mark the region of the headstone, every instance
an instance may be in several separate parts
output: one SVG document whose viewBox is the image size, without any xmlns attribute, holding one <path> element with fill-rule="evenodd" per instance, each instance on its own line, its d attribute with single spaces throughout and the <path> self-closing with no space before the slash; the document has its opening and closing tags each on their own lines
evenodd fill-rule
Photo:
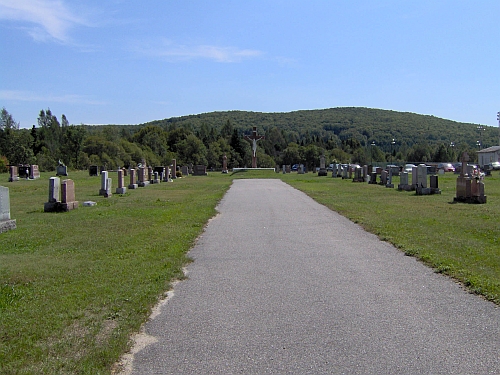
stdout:
<svg viewBox="0 0 500 375">
<path fill-rule="evenodd" d="M 157 184 L 161 182 L 160 176 L 158 172 L 154 172 L 152 183 L 155 184 Z"/>
<path fill-rule="evenodd" d="M 60 178 L 58 177 L 51 177 L 49 180 L 49 197 L 48 202 L 52 203 L 59 202 L 60 200 Z"/>
<path fill-rule="evenodd" d="M 176 159 L 172 159 L 172 169 L 171 176 L 172 174 L 171 178 L 173 179 L 176 179 L 177 178 L 176 175 L 177 168 Z"/>
<path fill-rule="evenodd" d="M 385 186 L 386 184 L 387 186 L 388 176 L 388 172 L 386 170 L 382 170 L 381 172 L 380 179 L 380 184 Z"/>
<path fill-rule="evenodd" d="M 165 171 L 163 175 L 163 181 L 166 182 L 170 182 L 170 171 L 168 165 L 167 167 L 166 165 L 164 169 Z"/>
<path fill-rule="evenodd" d="M 412 182 L 411 184 L 415 189 L 418 184 L 418 168 L 419 167 L 415 166 L 413 167 L 412 168 Z"/>
<path fill-rule="evenodd" d="M 75 192 L 74 181 L 70 179 L 62 180 L 61 187 L 61 210 L 66 212 L 78 208 L 78 202 L 75 197 Z"/>
<path fill-rule="evenodd" d="M 417 184 L 418 186 L 423 188 L 427 188 L 427 166 L 424 164 L 419 164 L 417 167 L 418 171 L 417 178 Z"/>
<path fill-rule="evenodd" d="M 60 177 L 51 177 L 49 180 L 49 196 L 48 201 L 44 205 L 44 212 L 53 212 L 60 211 L 60 203 L 61 205 L 60 196 Z"/>
<path fill-rule="evenodd" d="M 369 182 L 370 180 L 370 174 L 368 173 L 368 169 L 369 169 L 368 165 L 363 165 L 363 175 L 365 178 L 365 182 Z"/>
<path fill-rule="evenodd" d="M 123 169 L 119 169 L 118 171 L 117 182 L 118 187 L 116 189 L 116 194 L 125 194 L 127 189 L 124 185 L 124 171 Z"/>
<path fill-rule="evenodd" d="M 332 177 L 335 178 L 337 177 L 337 164 L 333 164 L 332 169 Z"/>
<path fill-rule="evenodd" d="M 19 179 L 18 166 L 9 166 L 9 182 L 18 181 Z"/>
<path fill-rule="evenodd" d="M 286 173 L 291 173 L 291 165 L 286 165 Z"/>
<path fill-rule="evenodd" d="M 101 195 L 107 198 L 108 197 L 112 196 L 111 189 L 111 178 L 108 177 L 108 171 L 102 171 L 101 176 L 101 188 L 99 191 L 99 195 Z"/>
<path fill-rule="evenodd" d="M 467 163 L 470 159 L 468 154 L 465 151 L 462 155 L 461 160 L 462 164 L 460 172 L 460 177 L 466 177 L 468 176 L 467 171 Z"/>
<path fill-rule="evenodd" d="M 342 178 L 344 179 L 348 179 L 348 172 L 349 166 L 347 165 L 343 165 L 343 168 L 342 173 L 343 171 Z"/>
<path fill-rule="evenodd" d="M 124 177 L 127 177 L 128 175 L 128 169 L 126 168 L 122 168 L 124 175 Z"/>
<path fill-rule="evenodd" d="M 401 172 L 400 177 L 400 184 L 403 185 L 409 185 L 409 183 L 408 172 Z"/>
<path fill-rule="evenodd" d="M 147 180 L 151 182 L 152 182 L 154 177 L 153 169 L 150 165 L 150 167 L 148 167 L 147 172 L 148 173 Z"/>
<path fill-rule="evenodd" d="M 18 166 L 18 170 L 19 176 L 20 178 L 29 179 L 29 174 L 30 176 L 29 169 L 29 165 L 20 165 Z"/>
<path fill-rule="evenodd" d="M 129 171 L 130 179 L 130 183 L 128 187 L 130 189 L 138 189 L 136 169 L 132 168 L 131 167 Z"/>
<path fill-rule="evenodd" d="M 286 166 L 284 165 L 282 165 L 282 170 L 283 174 L 286 174 Z"/>
<path fill-rule="evenodd" d="M 480 176 L 476 175 L 476 177 L 467 173 L 467 163 L 469 159 L 468 153 L 464 152 L 461 159 L 462 165 L 460 175 L 457 179 L 456 188 L 456 197 L 454 198 L 454 202 L 476 203 L 486 204 L 487 198 L 484 194 L 484 183 Z"/>
<path fill-rule="evenodd" d="M 372 184 L 377 184 L 377 174 L 376 172 L 372 172 L 370 176 L 370 181 L 367 183 Z"/>
<path fill-rule="evenodd" d="M 303 174 L 305 173 L 304 169 L 304 165 L 302 164 L 300 164 L 298 170 L 298 174 Z"/>
<path fill-rule="evenodd" d="M 354 171 L 354 175 L 353 182 L 364 182 L 363 171 L 364 170 L 360 167 L 356 167 Z"/>
<path fill-rule="evenodd" d="M 145 167 L 142 166 L 138 168 L 138 186 L 140 187 L 144 187 L 150 184 L 149 183 L 149 182 L 146 175 L 147 171 Z"/>
<path fill-rule="evenodd" d="M 153 173 L 156 172 L 158 172 L 158 176 L 160 180 L 161 181 L 159 182 L 164 181 L 165 177 L 165 167 L 163 166 L 157 166 L 153 168 Z"/>
<path fill-rule="evenodd" d="M 30 174 L 29 178 L 32 179 L 36 179 L 40 178 L 40 174 L 39 170 L 38 165 L 30 165 Z"/>
<path fill-rule="evenodd" d="M 227 162 L 227 157 L 224 153 L 222 160 L 222 173 L 226 174 L 228 173 Z"/>
<path fill-rule="evenodd" d="M 189 167 L 187 166 L 182 166 L 181 168 L 181 172 L 183 176 L 188 176 L 189 174 Z"/>
<path fill-rule="evenodd" d="M 391 167 L 389 170 L 388 176 L 388 180 L 386 184 L 386 187 L 389 188 L 394 188 L 394 184 L 392 182 L 393 173 L 393 169 Z"/>
<path fill-rule="evenodd" d="M 188 166 L 188 174 L 192 174 L 193 172 L 193 165 L 191 162 Z"/>
<path fill-rule="evenodd" d="M 61 162 L 59 162 L 59 164 L 56 169 L 56 175 L 59 176 L 68 176 L 67 170 L 67 166 L 65 165 Z"/>
<path fill-rule="evenodd" d="M 206 166 L 202 165 L 197 165 L 193 166 L 193 176 L 206 176 L 208 175 L 206 171 Z"/>
<path fill-rule="evenodd" d="M 0 234 L 9 230 L 16 229 L 16 220 L 12 220 L 10 214 L 10 204 L 9 189 L 6 187 L 0 186 Z"/>
<path fill-rule="evenodd" d="M 430 176 L 430 188 L 433 189 L 439 189 L 438 182 L 438 177 L 439 176 L 434 175 Z"/>
<path fill-rule="evenodd" d="M 89 176 L 98 176 L 99 174 L 99 170 L 98 166 L 94 165 L 90 165 L 92 166 L 89 166 Z"/>
</svg>

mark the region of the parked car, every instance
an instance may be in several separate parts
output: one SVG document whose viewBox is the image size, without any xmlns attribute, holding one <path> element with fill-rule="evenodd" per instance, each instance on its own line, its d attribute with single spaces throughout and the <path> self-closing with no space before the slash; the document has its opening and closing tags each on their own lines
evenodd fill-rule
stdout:
<svg viewBox="0 0 500 375">
<path fill-rule="evenodd" d="M 412 172 L 412 168 L 417 166 L 413 164 L 405 164 L 404 171 L 405 172 L 410 173 Z"/>
<path fill-rule="evenodd" d="M 455 167 L 450 163 L 439 163 L 437 167 L 438 170 L 443 170 L 445 172 L 455 172 Z"/>
<path fill-rule="evenodd" d="M 294 171 L 298 171 L 299 165 L 300 164 L 294 164 L 293 166 L 292 164 L 291 170 Z"/>
<path fill-rule="evenodd" d="M 489 169 L 496 170 L 500 170 L 500 162 L 493 162 L 489 164 Z"/>
<path fill-rule="evenodd" d="M 356 169 L 357 168 L 361 167 L 357 164 L 349 164 L 349 170 L 352 172 L 354 172 Z"/>
</svg>

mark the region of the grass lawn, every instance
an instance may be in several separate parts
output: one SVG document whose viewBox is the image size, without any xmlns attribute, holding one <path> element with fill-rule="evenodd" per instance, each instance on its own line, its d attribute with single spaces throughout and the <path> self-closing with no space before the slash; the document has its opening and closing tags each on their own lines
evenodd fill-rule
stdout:
<svg viewBox="0 0 500 375">
<path fill-rule="evenodd" d="M 460 280 L 474 292 L 500 304 L 500 177 L 498 172 L 486 179 L 487 205 L 453 204 L 456 175 L 440 176 L 441 195 L 417 196 L 411 192 L 400 192 L 394 189 L 309 174 L 304 175 L 275 173 L 267 171 L 244 171 L 232 174 L 210 173 L 208 177 L 189 176 L 170 183 L 152 185 L 108 198 L 99 197 L 100 177 L 88 177 L 88 172 L 69 172 L 75 182 L 76 198 L 81 204 L 88 199 L 97 202 L 96 207 L 82 207 L 66 213 L 43 213 L 43 204 L 48 200 L 48 173 L 43 173 L 40 180 L 8 183 L 8 174 L 0 174 L 1 185 L 10 187 L 11 217 L 17 221 L 17 229 L 0 234 L 0 374 L 109 374 L 114 363 L 128 347 L 130 335 L 138 330 L 159 298 L 165 293 L 173 279 L 182 277 L 182 266 L 190 261 L 185 255 L 209 219 L 216 213 L 215 208 L 234 178 L 279 178 L 393 244 L 409 255 L 416 256 L 436 269 Z M 117 173 L 110 173 L 115 186 Z"/>
</svg>

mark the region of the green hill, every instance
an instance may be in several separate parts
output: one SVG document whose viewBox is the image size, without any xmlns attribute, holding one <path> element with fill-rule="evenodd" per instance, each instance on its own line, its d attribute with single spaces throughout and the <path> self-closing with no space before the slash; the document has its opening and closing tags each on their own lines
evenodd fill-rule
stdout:
<svg viewBox="0 0 500 375">
<path fill-rule="evenodd" d="M 149 122 L 142 125 L 159 125 L 167 130 L 177 127 L 187 127 L 197 132 L 203 125 L 215 128 L 218 132 L 228 120 L 241 132 L 247 133 L 251 131 L 252 126 L 257 126 L 259 133 L 269 132 L 274 126 L 287 135 L 287 139 L 299 143 L 303 140 L 309 140 L 313 137 L 321 139 L 325 142 L 333 137 L 343 141 L 350 139 L 356 139 L 364 147 L 375 141 L 376 145 L 385 151 L 389 151 L 393 138 L 396 146 L 406 146 L 410 147 L 416 144 L 425 143 L 432 147 L 441 144 L 451 145 L 452 141 L 456 145 L 465 144 L 473 148 L 477 147 L 477 141 L 481 139 L 483 148 L 498 145 L 499 133 L 496 127 L 482 125 L 483 130 L 480 135 L 478 124 L 462 123 L 427 115 L 386 110 L 354 107 L 344 107 L 318 110 L 304 110 L 285 113 L 267 113 L 240 111 L 214 112 L 166 119 Z"/>
</svg>

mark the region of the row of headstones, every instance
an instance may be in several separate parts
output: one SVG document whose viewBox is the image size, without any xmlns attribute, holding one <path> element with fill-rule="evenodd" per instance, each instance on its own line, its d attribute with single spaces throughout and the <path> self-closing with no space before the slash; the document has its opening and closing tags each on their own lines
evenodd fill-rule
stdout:
<svg viewBox="0 0 500 375">
<path fill-rule="evenodd" d="M 40 173 L 37 165 L 27 165 L 15 166 L 11 165 L 9 168 L 9 182 L 17 181 L 21 178 L 30 179 L 35 179 L 40 178 Z"/>
<path fill-rule="evenodd" d="M 202 165 L 191 165 L 179 167 L 179 170 L 183 176 L 191 175 L 198 176 L 208 175 L 207 174 L 206 166 Z M 161 166 L 155 167 L 150 171 L 148 166 L 149 178 L 151 181 L 153 178 L 153 172 L 157 170 L 159 174 L 160 173 L 171 170 L 176 172 L 177 168 L 175 162 L 170 166 Z M 99 167 L 95 165 L 89 166 L 89 176 L 97 176 L 106 170 L 104 166 Z M 126 177 L 128 170 L 124 168 L 118 168 L 124 171 Z M 169 177 L 172 179 L 176 179 L 176 174 L 174 173 Z"/>
<path fill-rule="evenodd" d="M 394 188 L 394 184 L 392 182 L 393 173 L 392 168 L 388 171 L 377 168 L 374 172 L 371 166 L 356 167 L 353 172 L 348 165 L 334 164 L 332 170 L 332 177 L 341 177 L 344 179 L 351 179 L 352 177 L 353 182 L 367 182 L 370 184 L 377 184 L 385 186 L 389 188 Z M 427 166 L 421 163 L 420 165 L 412 168 L 412 184 L 409 183 L 409 172 L 400 172 L 400 183 L 398 186 L 398 190 L 414 191 L 422 195 L 440 193 L 438 182 L 438 177 L 434 175 L 430 175 L 430 181 L 429 188 L 427 182 L 428 178 L 427 173 Z M 380 173 L 380 181 L 377 183 L 377 177 Z M 354 172 L 354 178 L 352 175 Z"/>
</svg>

